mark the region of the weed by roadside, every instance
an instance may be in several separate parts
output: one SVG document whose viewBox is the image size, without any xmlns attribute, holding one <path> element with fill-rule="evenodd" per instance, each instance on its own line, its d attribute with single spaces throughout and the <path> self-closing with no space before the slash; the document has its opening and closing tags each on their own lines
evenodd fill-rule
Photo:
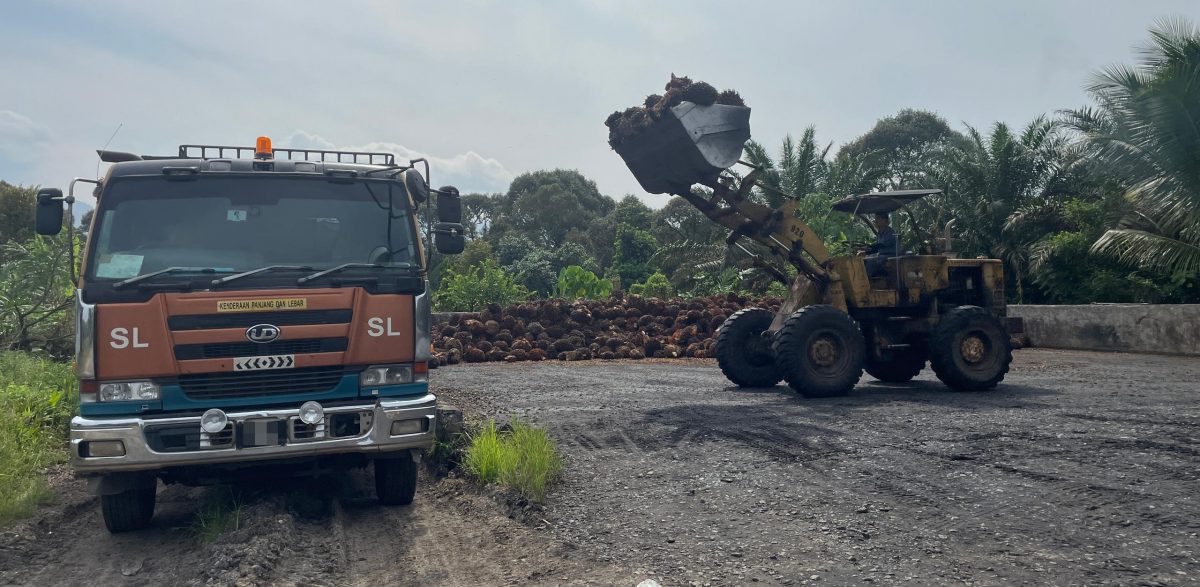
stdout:
<svg viewBox="0 0 1200 587">
<path fill-rule="evenodd" d="M 202 542 L 209 543 L 214 541 L 224 532 L 238 529 L 243 519 L 244 499 L 235 488 L 223 485 L 209 488 L 196 514 L 191 526 L 191 530 Z"/>
<path fill-rule="evenodd" d="M 70 419 L 78 402 L 75 381 L 69 365 L 21 352 L 0 352 L 0 526 L 30 514 L 38 505 L 46 503 L 53 498 L 42 473 L 46 467 L 65 461 Z"/>
<path fill-rule="evenodd" d="M 553 482 L 562 471 L 563 462 L 554 442 L 546 429 L 534 426 L 522 421 L 514 421 L 510 430 L 500 430 L 494 421 L 489 420 L 475 433 L 471 435 L 463 462 L 468 474 L 482 484 L 502 483 L 534 503 L 544 501 L 547 486 Z"/>
</svg>

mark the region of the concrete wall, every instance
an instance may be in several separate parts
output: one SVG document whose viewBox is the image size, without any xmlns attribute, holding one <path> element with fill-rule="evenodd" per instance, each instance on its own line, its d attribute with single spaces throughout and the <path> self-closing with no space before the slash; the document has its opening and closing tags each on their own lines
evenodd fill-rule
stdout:
<svg viewBox="0 0 1200 587">
<path fill-rule="evenodd" d="M 1038 347 L 1175 354 L 1200 356 L 1200 304 L 1172 305 L 1128 304 L 1054 305 L 1009 305 L 1009 316 L 1023 318 L 1026 332 L 1033 346 Z"/>
</svg>

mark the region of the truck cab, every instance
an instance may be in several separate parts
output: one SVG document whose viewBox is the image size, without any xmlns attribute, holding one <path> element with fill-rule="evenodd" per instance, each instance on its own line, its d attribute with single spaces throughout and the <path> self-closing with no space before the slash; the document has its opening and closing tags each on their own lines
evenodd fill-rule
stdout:
<svg viewBox="0 0 1200 587">
<path fill-rule="evenodd" d="M 71 423 L 70 458 L 75 475 L 89 479 L 89 489 L 100 495 L 105 524 L 113 533 L 145 527 L 152 519 L 157 483 L 205 484 L 247 475 L 275 476 L 373 464 L 377 494 L 384 504 L 408 504 L 414 498 L 419 454 L 434 442 L 437 398 L 429 392 L 430 306 L 422 225 L 436 236 L 438 250 L 449 255 L 463 250 L 461 208 L 455 188 L 430 189 L 417 167 L 423 160 L 398 165 L 393 154 L 272 148 L 265 136 L 253 147 L 183 145 L 174 156 L 147 156 L 101 151 L 101 159 L 113 163 L 102 179 L 73 181 L 95 184 L 96 207 L 84 244 L 75 294 L 76 360 L 81 406 Z M 41 234 L 57 234 L 74 195 L 46 188 L 38 194 L 38 229 Z M 437 222 L 431 218 L 433 196 L 437 198 Z"/>
</svg>

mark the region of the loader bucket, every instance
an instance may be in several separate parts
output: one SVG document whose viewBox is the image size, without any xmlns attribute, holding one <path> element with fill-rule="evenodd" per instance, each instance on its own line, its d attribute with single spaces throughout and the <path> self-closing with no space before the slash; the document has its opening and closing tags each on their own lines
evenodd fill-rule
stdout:
<svg viewBox="0 0 1200 587">
<path fill-rule="evenodd" d="M 666 114 L 620 146 L 616 150 L 640 184 L 648 193 L 674 193 L 689 192 L 693 183 L 711 184 L 723 170 L 733 166 L 741 156 L 744 144 L 750 137 L 749 117 L 751 108 L 718 104 L 701 106 L 685 101 L 670 109 Z"/>
</svg>

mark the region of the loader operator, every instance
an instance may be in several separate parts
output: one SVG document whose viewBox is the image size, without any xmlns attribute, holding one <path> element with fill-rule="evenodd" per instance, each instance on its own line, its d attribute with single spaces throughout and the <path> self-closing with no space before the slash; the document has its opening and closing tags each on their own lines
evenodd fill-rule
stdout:
<svg viewBox="0 0 1200 587">
<path fill-rule="evenodd" d="M 874 218 L 874 224 L 877 234 L 875 242 L 864 250 L 869 255 L 865 260 L 868 275 L 873 276 L 883 275 L 886 271 L 886 262 L 888 258 L 899 256 L 898 239 L 894 230 L 890 225 L 890 219 L 887 213 L 875 213 Z"/>
</svg>

